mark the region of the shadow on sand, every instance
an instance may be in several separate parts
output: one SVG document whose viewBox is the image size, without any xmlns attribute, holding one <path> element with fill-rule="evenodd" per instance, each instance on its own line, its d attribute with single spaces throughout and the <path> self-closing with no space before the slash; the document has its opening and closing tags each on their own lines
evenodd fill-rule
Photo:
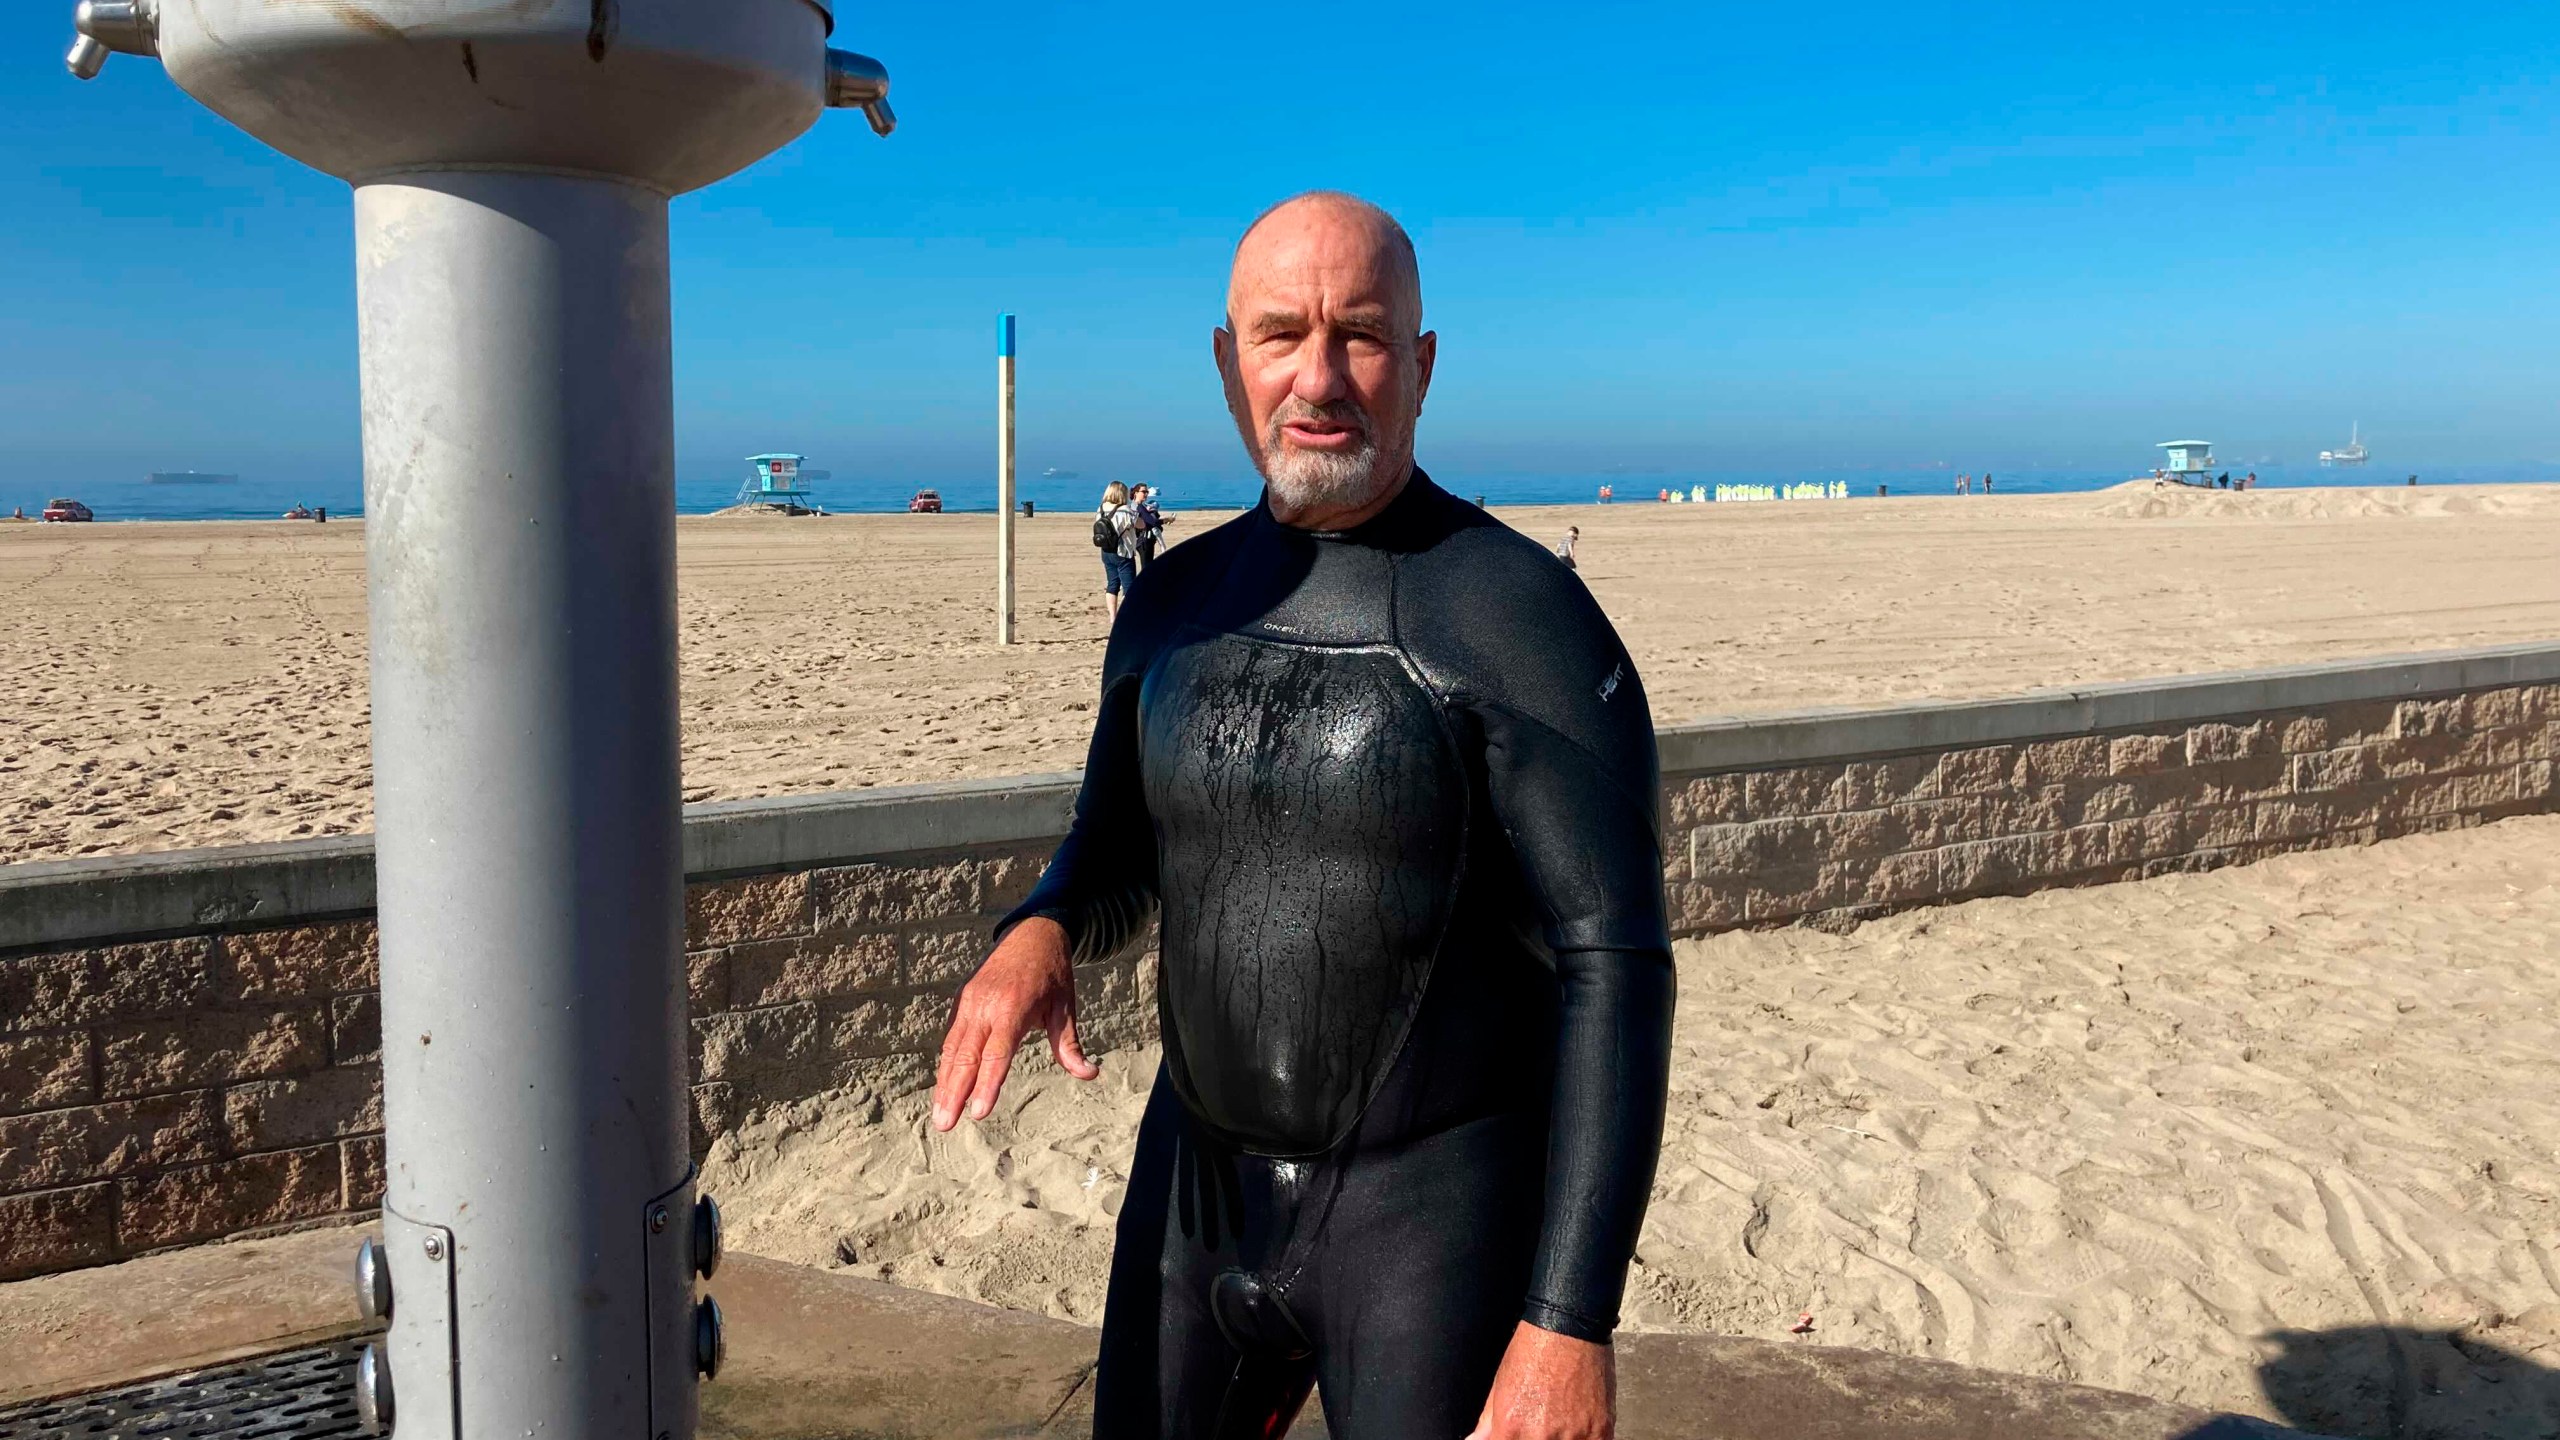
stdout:
<svg viewBox="0 0 2560 1440">
<path fill-rule="evenodd" d="M 2297 1428 L 2349 1440 L 2524 1440 L 2560 1436 L 2560 1372 L 2481 1338 L 2476 1332 L 2375 1326 L 2274 1334 L 2280 1352 L 2260 1366 L 2263 1388 L 2274 1407 Z"/>
</svg>

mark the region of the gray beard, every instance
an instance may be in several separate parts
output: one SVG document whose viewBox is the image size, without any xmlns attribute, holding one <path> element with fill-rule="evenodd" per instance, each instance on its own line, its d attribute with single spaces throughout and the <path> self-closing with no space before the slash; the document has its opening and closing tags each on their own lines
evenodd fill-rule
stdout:
<svg viewBox="0 0 2560 1440">
<path fill-rule="evenodd" d="M 1374 441 L 1365 439 L 1357 449 L 1346 452 L 1312 452 L 1289 449 L 1276 435 L 1268 439 L 1259 458 L 1259 468 L 1269 487 L 1289 508 L 1300 511 L 1359 508 L 1387 488 L 1378 473 L 1378 449 Z"/>
<path fill-rule="evenodd" d="M 1259 443 L 1249 447 L 1256 466 L 1275 497 L 1290 511 L 1358 509 L 1377 499 L 1402 478 L 1397 465 L 1380 444 L 1374 426 L 1364 414 L 1335 412 L 1322 417 L 1335 420 L 1352 419 L 1361 426 L 1361 444 L 1347 452 L 1304 451 L 1286 445 L 1281 428 L 1289 420 L 1313 416 L 1314 408 L 1293 401 L 1276 410 Z"/>
</svg>

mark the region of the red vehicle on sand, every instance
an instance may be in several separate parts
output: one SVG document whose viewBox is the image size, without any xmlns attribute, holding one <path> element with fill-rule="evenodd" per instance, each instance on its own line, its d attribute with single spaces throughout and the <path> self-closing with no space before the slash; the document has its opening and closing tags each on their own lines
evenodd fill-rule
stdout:
<svg viewBox="0 0 2560 1440">
<path fill-rule="evenodd" d="M 94 515 L 90 508 L 75 499 L 65 498 L 56 498 L 48 501 L 41 513 L 41 519 L 46 522 L 89 522 L 94 520 Z"/>
<path fill-rule="evenodd" d="M 911 500 L 908 508 L 910 513 L 943 513 L 943 502 L 937 490 L 924 489 L 918 491 Z"/>
</svg>

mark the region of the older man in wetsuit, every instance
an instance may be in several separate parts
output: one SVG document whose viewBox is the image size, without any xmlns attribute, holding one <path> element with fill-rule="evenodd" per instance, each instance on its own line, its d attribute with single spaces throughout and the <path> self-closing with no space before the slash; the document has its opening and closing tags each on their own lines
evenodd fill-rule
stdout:
<svg viewBox="0 0 2560 1440">
<path fill-rule="evenodd" d="M 1612 1330 L 1655 1167 L 1666 1086 L 1673 977 L 1666 944 L 1652 723 L 1634 667 L 1590 595 L 1555 555 L 1437 487 L 1413 462 L 1415 427 L 1435 364 L 1410 239 L 1381 209 L 1323 191 L 1275 206 L 1239 242 L 1215 358 L 1237 426 L 1267 485 L 1254 511 L 1162 556 L 1137 582 L 1108 645 L 1098 717 L 1071 832 L 958 1001 L 934 1091 L 936 1126 L 989 1114 L 1020 1040 L 1045 1028 L 1059 1065 L 1082 1079 L 1099 1073 L 1075 1040 L 1073 966 L 1136 942 L 1159 911 L 1162 1066 L 1143 1120 L 1119 1223 L 1096 1382 L 1096 1440 L 1222 1440 L 1283 1434 L 1314 1386 L 1336 1440 L 1593 1440 L 1613 1430 Z"/>
</svg>

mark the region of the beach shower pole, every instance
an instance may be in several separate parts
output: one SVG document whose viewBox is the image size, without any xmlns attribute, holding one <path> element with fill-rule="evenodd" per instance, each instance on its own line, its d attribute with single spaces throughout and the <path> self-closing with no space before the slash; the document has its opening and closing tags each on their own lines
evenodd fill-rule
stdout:
<svg viewBox="0 0 2560 1440">
<path fill-rule="evenodd" d="M 1000 645 L 1016 643 L 1016 507 L 1015 356 L 1016 317 L 1011 313 L 1000 315 L 997 358 L 999 406 L 997 499 L 998 503 L 997 560 L 997 641 Z"/>
<path fill-rule="evenodd" d="M 391 1328 L 358 1369 L 360 1407 L 401 1439 L 690 1440 L 698 1375 L 718 1365 L 718 1313 L 693 1288 L 717 1261 L 717 1212 L 695 1206 L 687 1140 L 667 197 L 721 178 L 793 139 L 830 103 L 861 105 L 883 135 L 893 123 L 878 62 L 826 47 L 833 16 L 818 0 L 380 0 L 359 7 L 252 0 L 84 0 L 69 65 L 85 79 L 113 52 L 160 56 L 179 87 L 282 152 L 353 183 L 365 481 L 387 1166 L 383 1242 L 358 1260 L 359 1303 Z"/>
</svg>

